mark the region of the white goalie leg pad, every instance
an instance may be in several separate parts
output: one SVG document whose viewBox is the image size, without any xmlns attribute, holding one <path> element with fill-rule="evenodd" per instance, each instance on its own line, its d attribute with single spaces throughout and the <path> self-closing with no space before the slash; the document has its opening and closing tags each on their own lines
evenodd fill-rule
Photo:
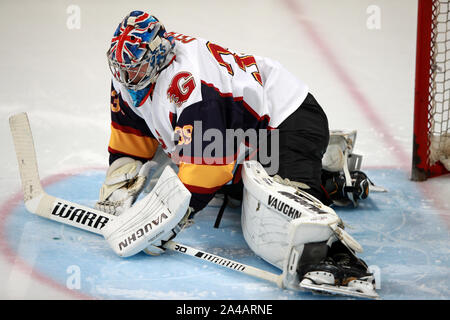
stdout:
<svg viewBox="0 0 450 320">
<path fill-rule="evenodd" d="M 289 223 L 288 219 L 285 219 L 274 214 L 272 210 L 265 206 L 246 189 L 244 189 L 242 208 L 241 223 L 244 237 L 251 250 L 257 255 L 282 270 L 283 261 L 288 243 L 287 232 Z"/>
<path fill-rule="evenodd" d="M 300 218 L 308 218 L 315 219 L 319 217 L 333 217 L 333 222 L 337 223 L 339 219 L 334 210 L 322 204 L 319 200 L 308 194 L 293 187 L 281 184 L 273 180 L 259 163 L 255 161 L 246 161 L 243 166 L 242 174 L 244 185 L 244 195 L 242 205 L 242 215 L 241 219 L 244 237 L 250 248 L 260 257 L 280 269 L 284 268 L 284 261 L 289 249 L 289 231 L 291 222 Z"/>
<path fill-rule="evenodd" d="M 351 171 L 360 170 L 362 160 L 362 156 L 353 153 L 353 149 L 356 142 L 357 132 L 356 130 L 351 131 L 341 130 L 331 130 L 329 143 L 326 151 L 322 159 L 322 168 L 328 171 L 335 172 L 343 172 L 345 177 L 345 183 L 347 187 L 352 187 L 352 181 L 350 173 Z M 353 193 L 348 193 L 348 197 L 353 204 L 357 207 L 357 202 L 353 197 Z M 343 206 L 347 204 L 346 202 L 340 203 L 335 201 L 336 204 Z"/>
<path fill-rule="evenodd" d="M 330 140 L 326 151 L 322 159 L 322 165 L 323 169 L 333 172 L 340 172 L 346 170 L 351 171 L 360 170 L 362 160 L 362 156 L 352 153 L 356 142 L 357 132 L 356 130 L 348 131 L 350 130 L 330 130 Z"/>
<path fill-rule="evenodd" d="M 118 217 L 109 223 L 101 230 L 103 235 L 116 254 L 123 257 L 131 256 L 143 250 L 148 246 L 153 244 L 160 245 L 161 240 L 166 240 L 173 232 L 173 231 L 183 219 L 188 211 L 191 194 L 182 183 L 171 167 L 167 166 L 161 175 L 159 180 L 150 193 L 140 200 Z"/>
<path fill-rule="evenodd" d="M 298 289 L 298 277 L 296 278 L 297 263 L 302 254 L 304 245 L 309 243 L 329 241 L 329 244 L 337 240 L 341 241 L 348 247 L 357 252 L 361 252 L 363 247 L 341 227 L 342 222 L 333 209 L 323 204 L 317 199 L 305 192 L 296 188 L 278 183 L 273 178 L 269 176 L 260 163 L 253 161 L 246 161 L 243 166 L 242 176 L 244 184 L 244 195 L 242 205 L 242 214 L 241 219 L 244 238 L 253 252 L 271 264 L 283 270 L 284 286 Z"/>
<path fill-rule="evenodd" d="M 343 172 L 345 179 L 345 183 L 347 187 L 351 187 L 352 183 L 351 172 L 360 170 L 361 168 L 363 156 L 353 152 L 355 146 L 357 135 L 357 130 L 330 130 L 330 140 L 326 151 L 322 159 L 322 169 L 332 172 Z M 370 182 L 369 187 L 370 191 L 379 192 L 387 192 L 387 189 L 380 186 L 377 186 Z M 357 199 L 354 199 L 352 193 L 348 193 L 348 197 L 353 204 L 357 207 Z M 335 201 L 335 204 L 342 206 L 348 205 L 346 201 Z"/>
</svg>

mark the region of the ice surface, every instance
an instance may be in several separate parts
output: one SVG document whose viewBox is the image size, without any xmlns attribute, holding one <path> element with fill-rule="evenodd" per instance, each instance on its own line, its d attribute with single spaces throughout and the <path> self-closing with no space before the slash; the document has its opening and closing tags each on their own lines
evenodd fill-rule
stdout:
<svg viewBox="0 0 450 320">
<path fill-rule="evenodd" d="M 351 225 L 350 233 L 364 245 L 363 257 L 379 274 L 381 281 L 380 296 L 389 299 L 450 299 L 449 231 L 450 223 L 449 176 L 415 184 L 408 179 L 411 160 L 414 76 L 416 1 L 376 1 L 380 14 L 380 29 L 369 29 L 366 24 L 370 14 L 366 11 L 374 1 L 358 0 L 333 0 L 299 1 L 228 1 L 226 7 L 220 2 L 195 0 L 184 3 L 176 0 L 158 1 L 77 1 L 75 7 L 64 1 L 0 1 L 0 26 L 2 42 L 0 49 L 0 141 L 2 149 L 0 183 L 0 280 L 0 299 L 26 298 L 53 299 L 96 298 L 117 299 L 317 299 L 321 297 L 280 290 L 271 284 L 172 253 L 156 258 L 139 255 L 130 259 L 119 259 L 110 251 L 101 237 L 42 219 L 27 213 L 21 201 L 19 176 L 7 118 L 17 112 L 27 112 L 31 121 L 41 175 L 50 193 L 88 205 L 94 204 L 107 162 L 107 145 L 109 137 L 109 73 L 105 53 L 114 29 L 125 14 L 134 9 L 148 10 L 161 19 L 167 29 L 208 39 L 240 52 L 246 52 L 276 59 L 309 84 L 313 93 L 327 112 L 331 129 L 358 129 L 355 152 L 364 155 L 363 168 L 375 182 L 388 189 L 390 193 L 373 195 L 357 209 L 338 209 L 338 213 Z M 272 271 L 277 271 L 251 253 L 242 238 L 238 209 L 226 212 L 220 229 L 212 229 L 217 208 L 208 208 L 178 241 Z M 69 29 L 71 20 L 79 8 L 80 29 Z M 78 270 L 82 276 L 79 290 L 70 276 Z"/>
</svg>

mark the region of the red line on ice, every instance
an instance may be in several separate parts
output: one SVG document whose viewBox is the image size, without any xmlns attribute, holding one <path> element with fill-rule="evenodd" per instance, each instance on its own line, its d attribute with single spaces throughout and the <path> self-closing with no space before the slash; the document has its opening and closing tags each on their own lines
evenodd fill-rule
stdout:
<svg viewBox="0 0 450 320">
<path fill-rule="evenodd" d="M 285 5 L 287 6 L 304 33 L 316 47 L 337 77 L 355 102 L 359 109 L 378 132 L 382 133 L 382 139 L 385 144 L 393 149 L 393 154 L 403 170 L 410 170 L 411 166 L 411 157 L 405 152 L 400 144 L 396 141 L 382 118 L 377 114 L 376 109 L 360 91 L 352 78 L 341 64 L 331 48 L 317 31 L 313 23 L 307 19 L 308 15 L 300 3 L 294 0 L 284 0 Z M 450 229 L 450 216 L 446 208 L 445 199 L 439 196 L 440 192 L 428 184 L 424 183 L 418 183 L 417 186 L 421 191 L 425 198 L 433 199 L 434 203 L 433 207 L 437 210 L 440 216 L 446 223 Z"/>
<path fill-rule="evenodd" d="M 284 2 L 289 8 L 298 23 L 305 34 L 312 42 L 316 47 L 337 77 L 343 84 L 345 88 L 361 111 L 371 123 L 377 131 L 381 133 L 384 143 L 389 146 L 393 147 L 393 154 L 402 167 L 407 167 L 411 161 L 409 156 L 405 153 L 402 147 L 393 137 L 386 125 L 384 120 L 377 114 L 376 109 L 360 91 L 352 78 L 341 64 L 327 43 L 319 34 L 311 21 L 306 18 L 308 16 L 299 1 L 289 0 L 284 0 Z"/>
<path fill-rule="evenodd" d="M 22 191 L 18 191 L 0 206 L 0 251 L 7 261 L 25 273 L 30 274 L 31 277 L 46 285 L 58 290 L 73 297 L 79 299 L 88 300 L 95 299 L 92 297 L 84 294 L 75 290 L 71 290 L 47 276 L 41 273 L 32 267 L 9 246 L 5 232 L 5 227 L 7 219 L 18 205 L 23 201 L 23 195 Z M 105 168 L 91 167 L 89 168 L 85 168 L 73 170 L 69 173 L 56 174 L 42 180 L 43 187 L 48 186 L 86 171 L 103 169 Z M 40 299 L 45 299 L 45 293 L 43 292 Z"/>
</svg>

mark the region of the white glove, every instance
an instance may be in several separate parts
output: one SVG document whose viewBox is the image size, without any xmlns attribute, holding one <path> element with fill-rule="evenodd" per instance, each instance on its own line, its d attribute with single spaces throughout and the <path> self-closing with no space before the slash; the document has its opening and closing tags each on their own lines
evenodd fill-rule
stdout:
<svg viewBox="0 0 450 320">
<path fill-rule="evenodd" d="M 149 161 L 144 164 L 140 161 L 127 157 L 123 157 L 114 161 L 110 166 L 107 171 L 105 180 L 100 190 L 99 201 L 95 204 L 95 208 L 104 212 L 115 215 L 120 215 L 125 210 L 131 207 L 146 185 L 148 173 L 152 167 L 156 165 L 156 163 Z"/>
</svg>

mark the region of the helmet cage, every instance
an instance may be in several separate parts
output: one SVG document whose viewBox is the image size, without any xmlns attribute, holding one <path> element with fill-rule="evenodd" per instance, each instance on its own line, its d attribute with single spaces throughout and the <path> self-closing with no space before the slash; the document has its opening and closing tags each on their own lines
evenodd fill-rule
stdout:
<svg viewBox="0 0 450 320">
<path fill-rule="evenodd" d="M 134 90 L 139 90 L 145 88 L 149 84 L 156 79 L 157 69 L 151 62 L 152 58 L 143 59 L 139 62 L 135 63 L 120 63 L 112 57 L 108 51 L 108 61 L 111 72 L 115 79 L 122 84 L 128 88 Z"/>
</svg>

